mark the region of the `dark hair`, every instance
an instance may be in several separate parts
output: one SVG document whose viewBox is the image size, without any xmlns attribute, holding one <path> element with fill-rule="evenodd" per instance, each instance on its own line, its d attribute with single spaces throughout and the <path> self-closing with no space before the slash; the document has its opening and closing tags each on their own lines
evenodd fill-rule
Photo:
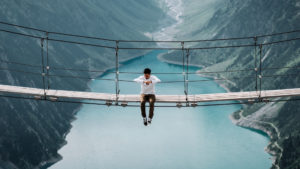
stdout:
<svg viewBox="0 0 300 169">
<path fill-rule="evenodd" d="M 151 69 L 147 68 L 144 69 L 144 74 L 151 74 Z"/>
</svg>

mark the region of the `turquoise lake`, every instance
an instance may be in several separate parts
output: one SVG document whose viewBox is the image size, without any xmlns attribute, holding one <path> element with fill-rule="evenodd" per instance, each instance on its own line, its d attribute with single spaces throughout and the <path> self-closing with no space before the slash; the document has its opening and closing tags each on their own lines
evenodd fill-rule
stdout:
<svg viewBox="0 0 300 169">
<path fill-rule="evenodd" d="M 91 105 L 83 105 L 76 117 L 78 118 L 72 124 L 73 126 L 66 138 L 68 143 L 58 151 L 64 158 L 49 168 L 54 169 L 267 169 L 271 167 L 271 156 L 263 150 L 267 145 L 269 141 L 267 137 L 256 132 L 236 126 L 231 121 L 229 117 L 232 112 L 240 109 L 240 105 L 213 106 L 192 108 L 169 108 L 159 107 L 155 108 L 153 121 L 151 125 L 146 127 L 143 125 L 139 107 L 123 107 Z M 181 72 L 183 67 L 162 62 L 157 57 L 162 51 L 153 51 L 148 54 L 126 62 L 120 67 L 120 71 L 137 72 L 142 72 L 145 67 L 151 68 L 154 76 L 156 72 Z M 189 83 L 189 93 L 195 94 L 208 93 L 220 93 L 227 92 L 212 80 L 207 82 L 195 83 Z M 161 83 L 156 85 L 156 94 L 184 94 L 183 83 Z M 91 91 L 98 92 L 115 93 L 115 88 L 114 82 L 95 80 L 90 83 Z M 120 88 L 121 94 L 139 94 L 140 88 L 139 84 L 128 82 L 120 82 Z M 179 80 L 183 80 L 182 75 L 166 75 L 156 74 L 162 81 Z M 132 80 L 140 75 L 136 74 L 121 74 L 119 79 L 128 80 Z M 98 78 L 114 78 L 115 74 L 107 73 Z M 195 75 L 189 75 L 190 80 L 206 78 Z M 197 67 L 190 67 L 188 71 L 193 72 L 200 70 Z"/>
</svg>

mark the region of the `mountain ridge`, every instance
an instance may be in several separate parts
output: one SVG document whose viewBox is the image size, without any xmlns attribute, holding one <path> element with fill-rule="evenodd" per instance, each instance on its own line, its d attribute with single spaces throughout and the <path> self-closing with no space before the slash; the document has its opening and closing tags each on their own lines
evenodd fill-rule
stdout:
<svg viewBox="0 0 300 169">
<path fill-rule="evenodd" d="M 197 25 L 188 20 L 183 24 L 181 29 L 185 29 L 185 25 L 190 25 L 189 29 L 194 33 L 182 34 L 179 38 L 191 38 L 204 39 L 251 36 L 296 30 L 300 28 L 299 2 L 294 0 L 282 1 L 266 1 L 248 0 L 243 2 L 235 0 L 227 0 L 225 1 L 218 1 L 219 5 L 213 5 L 205 10 L 213 13 L 203 24 L 199 30 Z M 288 101 L 274 104 L 279 106 L 271 111 L 267 109 L 268 111 L 264 113 L 256 113 L 261 109 L 269 105 L 267 104 L 256 104 L 243 106 L 243 116 L 250 120 L 259 120 L 274 124 L 281 133 L 281 138 L 273 138 L 268 148 L 277 154 L 273 154 L 276 158 L 272 168 L 300 168 L 299 150 L 299 125 L 297 122 L 299 119 L 299 109 L 297 101 Z M 191 63 L 205 66 L 200 72 L 207 71 L 250 69 L 254 70 L 255 67 L 255 57 L 254 48 L 236 49 L 219 49 L 208 51 L 193 51 L 190 53 Z M 282 67 L 299 67 L 300 41 L 295 41 L 282 44 L 279 44 L 263 47 L 262 52 L 262 64 L 263 68 Z M 297 69 L 286 69 L 263 69 L 262 89 L 278 89 L 299 87 L 299 76 L 269 78 L 263 76 L 265 75 L 299 74 Z M 214 74 L 213 77 L 229 79 L 238 79 L 233 81 L 218 82 L 223 86 L 234 92 L 256 90 L 255 79 L 245 78 L 255 75 L 255 71 L 251 72 L 244 72 L 225 74 Z M 257 123 L 253 124 L 241 119 L 237 112 L 232 115 L 237 118 L 242 126 L 260 129 L 266 132 L 274 133 L 273 129 L 268 126 L 262 126 Z M 258 43 L 300 37 L 295 33 L 280 36 L 265 38 L 259 38 Z M 182 55 L 178 52 L 172 52 L 163 56 L 162 59 L 171 62 L 181 63 Z M 279 150 L 272 146 L 277 142 L 283 148 L 282 157 Z M 223 42 L 221 43 L 212 43 L 208 45 L 231 45 L 235 42 Z M 202 15 L 195 12 L 192 17 L 199 17 L 199 20 L 206 20 L 201 18 Z M 238 44 L 245 43 L 254 44 L 254 39 L 246 42 L 243 41 Z M 259 65 L 258 59 L 256 64 Z M 195 45 L 203 45 L 199 43 Z"/>
<path fill-rule="evenodd" d="M 89 36 L 99 36 L 113 38 L 132 39 L 148 39 L 143 32 L 155 31 L 159 25 L 159 21 L 168 17 L 161 9 L 155 1 L 138 1 L 130 0 L 125 2 L 120 0 L 112 1 L 97 1 L 89 0 L 84 2 L 77 0 L 60 1 L 56 0 L 51 2 L 24 0 L 26 1 L 0 1 L 0 20 L 11 23 L 53 31 L 75 34 L 81 34 Z M 65 104 L 59 103 L 27 100 L 13 99 L 1 97 L 0 112 L 0 168 L 11 169 L 20 168 L 24 169 L 45 167 L 59 159 L 58 149 L 65 144 L 65 139 L 66 133 L 71 129 L 71 121 L 74 120 L 74 116 L 80 106 L 76 104 Z M 90 77 L 94 77 L 99 76 L 99 73 L 62 71 L 52 69 L 52 67 L 69 68 L 92 70 L 106 70 L 116 63 L 114 61 L 115 51 L 111 51 L 83 46 L 67 44 L 62 44 L 55 42 L 49 42 L 49 62 L 51 74 L 62 74 L 70 76 L 79 76 L 88 77 L 85 79 L 79 79 L 51 77 L 49 82 L 51 89 L 60 89 L 84 91 L 89 90 L 88 82 Z M 41 52 L 40 41 L 22 37 L 10 35 L 0 32 L 0 58 L 12 62 L 19 62 L 28 64 L 41 65 Z M 36 87 L 43 87 L 41 76 L 29 75 L 24 75 L 17 72 L 0 70 L 0 83 L 5 84 Z M 40 68 L 27 67 L 20 65 L 10 64 L 1 62 L 1 67 L 8 69 L 14 69 L 27 71 L 41 73 Z M 19 32 L 45 36 L 43 33 L 6 26 L 0 25 L 4 29 Z M 120 60 L 125 60 L 144 54 L 140 52 L 124 52 L 120 54 Z M 68 40 L 81 40 L 83 43 L 88 41 L 69 37 Z M 60 38 L 62 37 L 49 34 L 50 37 Z"/>
</svg>

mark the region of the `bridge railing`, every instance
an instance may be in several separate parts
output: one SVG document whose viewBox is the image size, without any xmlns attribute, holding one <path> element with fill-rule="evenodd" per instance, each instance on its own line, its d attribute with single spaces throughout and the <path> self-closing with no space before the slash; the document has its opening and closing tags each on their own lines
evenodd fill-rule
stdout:
<svg viewBox="0 0 300 169">
<path fill-rule="evenodd" d="M 223 81 L 233 83 L 242 79 L 253 79 L 254 83 L 254 88 L 257 92 L 261 92 L 264 88 L 263 84 L 270 79 L 287 76 L 292 77 L 298 76 L 298 73 L 293 73 L 281 74 L 277 72 L 273 74 L 273 70 L 279 70 L 292 69 L 296 70 L 300 67 L 291 65 L 287 66 L 269 67 L 264 65 L 268 59 L 266 49 L 271 46 L 298 42 L 300 37 L 291 37 L 287 36 L 298 34 L 300 30 L 261 35 L 241 37 L 225 38 L 197 40 L 172 40 L 168 41 L 160 40 L 123 40 L 111 39 L 66 33 L 56 32 L 18 25 L 4 22 L 0 22 L 4 26 L 0 28 L 0 32 L 17 36 L 21 36 L 35 39 L 39 42 L 41 64 L 29 64 L 29 62 L 19 62 L 1 58 L 0 63 L 5 64 L 13 64 L 20 67 L 25 66 L 32 69 L 30 71 L 22 69 L 13 69 L 1 66 L 0 71 L 2 70 L 25 74 L 28 76 L 41 76 L 42 86 L 44 90 L 52 88 L 51 81 L 58 79 L 95 80 L 99 74 L 104 73 L 114 74 L 114 78 L 99 78 L 96 80 L 102 80 L 114 85 L 114 91 L 117 100 L 120 93 L 120 83 L 131 83 L 133 79 L 126 79 L 120 78 L 122 74 L 140 74 L 140 72 L 123 72 L 119 70 L 120 62 L 120 55 L 122 52 L 126 53 L 129 51 L 149 51 L 154 50 L 177 51 L 182 60 L 182 72 L 154 72 L 155 74 L 168 75 L 182 75 L 182 80 L 174 80 L 162 81 L 162 83 L 182 83 L 183 87 L 183 93 L 188 97 L 190 89 L 189 84 L 194 83 L 204 83 L 210 81 Z M 66 45 L 76 45 L 94 48 L 105 49 L 105 52 L 110 52 L 110 63 L 114 62 L 112 66 L 114 70 L 112 71 L 84 69 L 71 67 L 59 67 L 49 63 L 49 42 L 54 43 L 62 43 Z M 228 68 L 224 70 L 212 71 L 204 69 L 197 72 L 190 72 L 189 69 L 191 65 L 191 59 L 197 57 L 194 51 L 217 51 L 220 56 L 225 49 L 228 54 L 234 49 L 246 49 L 252 52 L 253 59 L 247 68 L 240 69 L 236 68 Z M 205 79 L 191 79 L 191 75 L 196 75 L 214 77 Z M 18 28 L 20 30 L 29 30 L 30 33 L 23 33 L 26 31 L 17 31 L 8 27 Z M 73 72 L 85 72 L 85 76 L 80 76 Z M 223 74 L 230 74 L 234 76 L 227 77 Z M 71 72 L 71 74 L 63 74 L 60 72 Z M 283 39 L 277 38 L 284 36 L 289 37 Z M 224 42 L 231 42 L 230 44 L 226 43 L 224 46 Z M 90 75 L 95 73 L 95 77 Z M 135 44 L 142 45 L 137 47 Z"/>
</svg>

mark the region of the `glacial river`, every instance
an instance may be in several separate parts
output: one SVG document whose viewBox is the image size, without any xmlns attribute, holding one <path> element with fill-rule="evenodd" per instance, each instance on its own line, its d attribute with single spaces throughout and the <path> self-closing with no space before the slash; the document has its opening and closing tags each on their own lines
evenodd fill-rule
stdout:
<svg viewBox="0 0 300 169">
<path fill-rule="evenodd" d="M 241 107 L 237 105 L 201 107 L 193 108 L 165 108 L 161 107 L 155 108 L 155 115 L 151 126 L 144 127 L 139 107 L 123 107 L 88 105 L 83 105 L 81 109 L 76 116 L 78 118 L 72 124 L 73 126 L 66 139 L 68 143 L 58 151 L 64 158 L 49 168 L 54 169 L 177 169 L 267 169 L 271 167 L 270 155 L 263 150 L 267 146 L 269 139 L 265 136 L 257 133 L 234 125 L 229 118 L 229 115 Z M 181 72 L 183 67 L 161 62 L 157 57 L 160 51 L 155 51 L 143 56 L 126 62 L 121 66 L 120 71 L 125 71 L 134 72 L 138 71 L 142 72 L 145 67 L 150 67 L 153 72 Z M 221 93 L 226 91 L 213 81 L 198 83 L 190 83 L 189 88 L 189 92 L 194 94 L 207 93 Z M 156 85 L 156 94 L 183 94 L 183 83 L 162 83 Z M 90 85 L 92 91 L 114 93 L 114 83 L 109 81 L 93 80 Z M 138 94 L 140 90 L 140 86 L 136 83 L 122 82 L 120 88 L 122 94 Z M 162 81 L 177 80 L 182 80 L 182 75 L 157 75 Z M 119 79 L 124 79 L 131 80 L 139 75 L 121 74 Z M 114 78 L 114 74 L 107 73 L 98 78 Z M 206 79 L 195 75 L 190 75 L 190 79 Z M 194 72 L 200 68 L 190 67 L 189 71 Z"/>
</svg>

